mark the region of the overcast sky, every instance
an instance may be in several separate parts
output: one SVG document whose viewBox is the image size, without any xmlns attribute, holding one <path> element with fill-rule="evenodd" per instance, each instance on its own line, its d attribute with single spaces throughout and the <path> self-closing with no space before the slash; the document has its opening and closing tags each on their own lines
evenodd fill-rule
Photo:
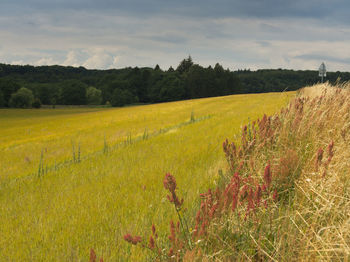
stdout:
<svg viewBox="0 0 350 262">
<path fill-rule="evenodd" d="M 196 63 L 206 66 L 217 62 L 233 70 L 248 68 L 253 69 L 266 68 L 317 69 L 323 60 L 330 71 L 350 71 L 350 1 L 346 0 L 206 0 L 37 0 L 0 0 L 0 63 L 44 65 L 58 64 L 102 69 L 132 66 L 147 66 L 154 67 L 157 63 L 162 68 L 176 67 L 181 60 L 190 54 Z"/>
</svg>

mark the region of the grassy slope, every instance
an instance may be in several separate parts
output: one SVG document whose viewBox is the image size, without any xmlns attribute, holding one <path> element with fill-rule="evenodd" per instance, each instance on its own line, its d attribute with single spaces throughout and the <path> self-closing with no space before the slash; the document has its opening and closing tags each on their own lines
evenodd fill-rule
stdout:
<svg viewBox="0 0 350 262">
<path fill-rule="evenodd" d="M 173 248 L 180 251 L 176 256 L 185 258 L 185 261 L 350 261 L 350 222 L 349 215 L 350 201 L 349 158 L 350 96 L 349 83 L 334 88 L 326 84 L 304 89 L 299 97 L 278 115 L 274 115 L 258 122 L 254 127 L 248 126 L 247 133 L 242 132 L 242 142 L 239 148 L 228 146 L 226 151 L 231 169 L 227 168 L 226 175 L 221 178 L 218 186 L 212 190 L 215 194 L 208 193 L 206 198 L 202 198 L 202 203 L 196 222 L 203 231 L 193 237 L 195 241 L 195 248 Z M 232 199 L 237 200 L 238 205 L 233 208 Z M 248 135 L 257 133 L 253 136 Z"/>
<path fill-rule="evenodd" d="M 293 93 L 276 94 L 272 93 L 257 95 L 241 95 L 117 109 L 109 109 L 7 110 L 0 110 L 1 159 L 0 224 L 0 252 L 4 258 L 20 261 L 85 261 L 91 246 L 108 261 L 122 260 L 126 258 L 139 260 L 146 253 L 137 247 L 131 247 L 122 241 L 121 237 L 126 231 L 144 233 L 153 222 L 159 226 L 159 230 L 166 232 L 168 221 L 174 214 L 164 198 L 165 194 L 161 182 L 165 172 L 171 172 L 176 175 L 181 192 L 186 198 L 188 212 L 192 214 L 197 194 L 215 182 L 218 168 L 222 167 L 224 157 L 221 146 L 223 139 L 238 133 L 241 125 L 251 119 L 255 119 L 264 113 L 271 114 L 286 104 Z M 50 171 L 39 179 L 36 175 L 41 150 L 44 149 L 44 165 L 50 165 L 72 158 L 72 140 L 76 145 L 80 142 L 82 158 L 90 154 L 88 158 L 77 164 L 70 164 L 55 171 Z M 167 127 L 174 127 L 164 133 L 127 145 L 116 147 L 106 155 L 102 151 L 105 136 L 110 146 L 126 139 L 129 132 L 133 138 L 143 134 L 145 129 L 151 134 Z M 210 116 L 211 117 L 191 124 L 181 125 L 189 120 L 192 110 L 196 117 Z"/>
</svg>

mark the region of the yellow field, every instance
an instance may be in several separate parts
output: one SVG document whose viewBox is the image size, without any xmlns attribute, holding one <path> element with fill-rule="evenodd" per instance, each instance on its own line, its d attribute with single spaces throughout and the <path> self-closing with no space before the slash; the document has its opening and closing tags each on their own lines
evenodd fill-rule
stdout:
<svg viewBox="0 0 350 262">
<path fill-rule="evenodd" d="M 180 193 L 185 199 L 186 212 L 192 213 L 198 203 L 194 202 L 198 194 L 214 183 L 219 169 L 225 167 L 222 143 L 226 137 L 232 138 L 238 133 L 242 124 L 266 114 L 272 114 L 288 103 L 294 92 L 228 96 L 116 109 L 78 108 L 72 109 L 0 110 L 0 261 L 87 261 L 91 246 L 107 261 L 143 260 L 147 254 L 138 247 L 132 247 L 122 240 L 122 235 L 127 232 L 147 235 L 153 222 L 161 232 L 168 233 L 168 220 L 175 215 L 165 197 L 166 193 L 162 186 L 163 175 L 169 171 L 176 177 Z"/>
</svg>

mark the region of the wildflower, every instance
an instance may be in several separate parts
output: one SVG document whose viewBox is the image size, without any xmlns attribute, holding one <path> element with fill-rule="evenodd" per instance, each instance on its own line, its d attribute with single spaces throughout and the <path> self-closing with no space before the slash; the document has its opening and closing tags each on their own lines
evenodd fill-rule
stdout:
<svg viewBox="0 0 350 262">
<path fill-rule="evenodd" d="M 213 205 L 209 213 L 209 217 L 212 218 L 213 218 L 218 207 L 218 203 L 217 203 Z"/>
<path fill-rule="evenodd" d="M 155 225 L 153 223 L 152 226 L 152 232 L 154 236 L 156 232 L 156 230 Z"/>
<path fill-rule="evenodd" d="M 196 223 L 199 224 L 201 219 L 200 212 L 200 211 L 199 209 L 196 215 Z"/>
<path fill-rule="evenodd" d="M 232 206 L 232 211 L 233 211 L 237 208 L 238 198 L 238 191 L 236 194 L 236 191 L 233 195 Z"/>
<path fill-rule="evenodd" d="M 278 195 L 277 191 L 275 188 L 273 195 L 273 201 L 277 201 Z"/>
<path fill-rule="evenodd" d="M 256 204 L 256 207 L 259 207 L 260 205 L 261 198 L 262 194 L 262 190 L 260 186 L 261 185 L 257 185 L 256 191 L 255 192 L 255 196 L 254 196 Z"/>
<path fill-rule="evenodd" d="M 96 254 L 94 250 L 94 249 L 91 248 L 90 251 L 90 257 L 89 262 L 96 262 Z"/>
<path fill-rule="evenodd" d="M 326 164 L 329 164 L 332 159 L 334 155 L 333 149 L 334 145 L 334 141 L 330 141 L 332 142 L 328 145 L 327 152 L 328 150 L 328 157 L 329 155 L 328 159 L 328 163 Z"/>
<path fill-rule="evenodd" d="M 125 234 L 127 235 L 124 235 L 124 240 L 134 245 L 135 245 L 142 241 L 142 238 L 140 236 L 136 236 L 134 237 L 129 234 Z"/>
<path fill-rule="evenodd" d="M 167 173 L 163 182 L 165 189 L 170 190 L 168 191 L 172 194 L 168 195 L 167 196 L 168 200 L 175 205 L 176 209 L 180 209 L 183 203 L 183 199 L 181 200 L 178 198 L 175 191 L 177 186 L 175 178 L 169 173 Z"/>
<path fill-rule="evenodd" d="M 150 249 L 154 249 L 155 247 L 155 242 L 152 236 L 150 236 L 149 243 L 149 247 Z"/>
<path fill-rule="evenodd" d="M 253 194 L 253 190 L 250 188 L 248 196 L 248 206 L 247 208 L 249 212 L 251 210 L 254 209 Z"/>
<path fill-rule="evenodd" d="M 318 152 L 317 153 L 317 161 L 320 162 L 322 161 L 323 155 L 324 152 L 322 148 L 319 148 Z"/>
<path fill-rule="evenodd" d="M 271 183 L 271 175 L 270 164 L 269 164 L 265 167 L 264 176 L 264 181 L 268 189 L 270 187 Z"/>
<path fill-rule="evenodd" d="M 169 257 L 172 257 L 174 255 L 173 248 L 170 248 L 168 254 Z"/>
<path fill-rule="evenodd" d="M 169 236 L 169 240 L 173 243 L 175 243 L 176 238 L 175 227 L 174 223 L 171 219 L 170 226 L 170 231 L 171 235 Z"/>
<path fill-rule="evenodd" d="M 171 192 L 175 191 L 175 190 L 177 186 L 175 178 L 169 173 L 167 173 L 163 182 L 165 189 L 169 190 Z"/>
</svg>

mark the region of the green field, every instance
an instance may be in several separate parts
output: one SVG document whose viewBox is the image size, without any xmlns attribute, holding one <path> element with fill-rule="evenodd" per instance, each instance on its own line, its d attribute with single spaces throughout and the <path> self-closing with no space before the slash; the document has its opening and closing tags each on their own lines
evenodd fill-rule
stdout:
<svg viewBox="0 0 350 262">
<path fill-rule="evenodd" d="M 185 206 L 191 215 L 198 204 L 197 195 L 215 183 L 219 169 L 226 168 L 221 144 L 225 138 L 235 139 L 244 123 L 256 119 L 264 114 L 272 114 L 288 103 L 294 92 L 228 96 L 122 108 L 75 108 L 28 110 L 0 110 L 0 237 L 0 261 L 88 261 L 90 247 L 107 261 L 139 261 L 146 258 L 147 252 L 141 248 L 128 245 L 121 237 L 127 232 L 147 235 L 153 222 L 160 232 L 168 233 L 168 220 L 176 215 L 166 200 L 162 182 L 165 173 L 170 172 L 176 177 L 181 195 L 185 197 Z"/>
</svg>

